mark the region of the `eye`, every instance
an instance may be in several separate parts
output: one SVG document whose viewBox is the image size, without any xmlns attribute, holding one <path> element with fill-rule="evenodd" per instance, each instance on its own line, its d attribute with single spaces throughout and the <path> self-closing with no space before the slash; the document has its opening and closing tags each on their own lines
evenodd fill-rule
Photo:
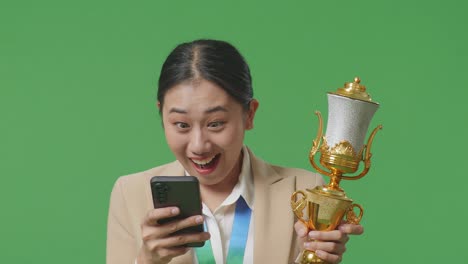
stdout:
<svg viewBox="0 0 468 264">
<path fill-rule="evenodd" d="M 174 124 L 178 129 L 185 130 L 189 128 L 189 125 L 187 123 L 181 122 L 175 122 Z"/>
<path fill-rule="evenodd" d="M 224 126 L 225 122 L 223 121 L 213 121 L 215 122 L 211 122 L 208 124 L 208 128 L 214 129 L 217 130 L 215 129 L 220 129 Z"/>
</svg>

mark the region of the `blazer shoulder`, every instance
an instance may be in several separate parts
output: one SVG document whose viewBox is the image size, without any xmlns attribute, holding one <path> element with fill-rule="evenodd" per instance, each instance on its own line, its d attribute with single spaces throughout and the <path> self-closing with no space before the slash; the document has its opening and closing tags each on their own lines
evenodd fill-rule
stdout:
<svg viewBox="0 0 468 264">
<path fill-rule="evenodd" d="M 280 175 L 284 178 L 289 177 L 295 177 L 296 179 L 296 187 L 301 188 L 313 186 L 323 185 L 324 183 L 323 177 L 320 174 L 313 172 L 300 168 L 296 168 L 284 167 L 275 165 L 271 165 L 272 168 Z"/>
<path fill-rule="evenodd" d="M 281 175 L 285 175 L 289 176 L 292 172 L 295 175 L 307 175 L 311 176 L 315 174 L 315 173 L 312 172 L 304 169 L 298 168 L 285 167 L 276 165 L 270 165 L 275 171 Z"/>
<path fill-rule="evenodd" d="M 142 243 L 140 224 L 149 210 L 153 208 L 150 184 L 150 181 L 153 176 L 166 176 L 183 175 L 183 169 L 178 162 L 173 162 L 141 172 L 119 177 L 115 183 L 111 193 L 108 218 L 107 253 L 107 263 L 133 263 L 133 262 Z"/>
<path fill-rule="evenodd" d="M 183 175 L 184 170 L 180 163 L 176 161 L 144 171 L 119 177 L 116 181 L 113 187 L 111 197 L 111 204 L 127 205 L 128 210 L 144 211 L 151 209 L 152 203 L 150 184 L 150 181 L 153 176 L 172 176 Z"/>
</svg>

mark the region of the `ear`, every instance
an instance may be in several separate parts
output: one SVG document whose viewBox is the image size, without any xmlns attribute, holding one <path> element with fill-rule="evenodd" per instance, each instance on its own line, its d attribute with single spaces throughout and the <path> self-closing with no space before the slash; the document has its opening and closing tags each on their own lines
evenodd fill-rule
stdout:
<svg viewBox="0 0 468 264">
<path fill-rule="evenodd" d="M 160 109 L 161 105 L 159 101 L 158 100 L 156 105 L 159 111 L 160 110 L 162 109 Z"/>
<path fill-rule="evenodd" d="M 254 125 L 254 120 L 255 114 L 259 106 L 259 102 L 255 99 L 252 99 L 249 104 L 249 109 L 247 113 L 246 122 L 246 130 L 250 130 L 253 129 Z"/>
</svg>

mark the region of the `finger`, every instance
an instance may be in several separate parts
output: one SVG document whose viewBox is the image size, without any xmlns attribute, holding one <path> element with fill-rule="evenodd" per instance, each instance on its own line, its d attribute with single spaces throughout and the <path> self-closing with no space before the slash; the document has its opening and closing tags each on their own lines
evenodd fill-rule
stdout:
<svg viewBox="0 0 468 264">
<path fill-rule="evenodd" d="M 160 225 L 158 229 L 158 237 L 164 237 L 185 228 L 202 224 L 204 219 L 202 215 L 195 215 L 197 216 L 192 216 L 187 218 L 175 221 L 172 221 L 163 225 Z"/>
<path fill-rule="evenodd" d="M 150 247 L 153 248 L 169 248 L 182 246 L 189 243 L 200 242 L 206 241 L 210 238 L 210 234 L 207 232 L 202 232 L 198 233 L 186 234 L 171 236 L 162 239 L 154 240 L 150 242 Z"/>
<path fill-rule="evenodd" d="M 319 258 L 327 262 L 328 263 L 334 263 L 332 264 L 340 263 L 342 259 L 342 257 L 343 256 L 339 255 L 332 254 L 322 250 L 318 250 L 314 252 Z"/>
<path fill-rule="evenodd" d="M 363 233 L 364 231 L 364 230 L 363 226 L 354 224 L 343 224 L 339 226 L 338 229 L 344 233 L 349 234 L 355 235 L 359 235 Z"/>
<path fill-rule="evenodd" d="M 144 226 L 145 225 L 157 225 L 159 220 L 171 217 L 172 216 L 178 215 L 180 211 L 177 207 L 167 207 L 165 208 L 161 208 L 150 210 L 145 217 L 143 221 Z"/>
<path fill-rule="evenodd" d="M 330 242 L 314 241 L 311 241 L 304 243 L 304 248 L 312 251 L 321 250 L 338 255 L 342 255 L 346 250 L 345 244 L 342 243 Z"/>
<path fill-rule="evenodd" d="M 349 240 L 349 238 L 346 233 L 342 232 L 339 230 L 335 230 L 331 231 L 311 231 L 308 233 L 308 237 L 313 240 L 328 241 L 332 241 L 336 242 L 345 243 Z"/>
<path fill-rule="evenodd" d="M 300 238 L 306 237 L 308 229 L 305 224 L 300 221 L 297 221 L 294 226 L 296 233 Z"/>
<path fill-rule="evenodd" d="M 188 227 L 198 225 L 203 223 L 203 217 L 199 215 L 194 216 L 179 220 L 172 221 L 163 225 L 152 226 L 144 225 L 142 228 L 142 237 L 143 241 L 147 242 L 152 240 L 166 237 L 175 232 Z"/>
</svg>

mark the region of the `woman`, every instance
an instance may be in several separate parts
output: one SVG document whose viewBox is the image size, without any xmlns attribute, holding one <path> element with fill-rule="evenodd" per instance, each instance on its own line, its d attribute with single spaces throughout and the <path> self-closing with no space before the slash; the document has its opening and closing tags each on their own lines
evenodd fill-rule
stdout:
<svg viewBox="0 0 468 264">
<path fill-rule="evenodd" d="M 142 264 L 153 263 L 211 263 L 226 263 L 234 250 L 230 238 L 240 233 L 236 228 L 245 229 L 243 245 L 238 257 L 240 263 L 291 263 L 303 248 L 314 250 L 319 257 L 332 263 L 340 263 L 349 234 L 359 234 L 363 231 L 360 225 L 341 225 L 338 230 L 327 232 L 312 231 L 307 234 L 307 228 L 300 222 L 294 223 L 294 217 L 289 204 L 290 196 L 296 189 L 310 188 L 324 183 L 320 176 L 300 169 L 284 168 L 268 164 L 256 157 L 243 143 L 245 131 L 253 128 L 255 114 L 259 104 L 254 98 L 249 67 L 239 52 L 229 43 L 212 40 L 199 40 L 179 45 L 170 54 L 163 65 L 159 81 L 157 105 L 161 115 L 167 142 L 177 161 L 143 172 L 119 178 L 112 191 L 108 223 L 107 264 L 134 263 Z M 191 175 L 198 178 L 203 206 L 203 215 L 195 216 L 182 220 L 160 225 L 158 220 L 179 214 L 177 207 L 153 209 L 149 180 L 156 175 L 167 176 Z M 172 232 L 203 222 L 209 232 L 171 236 Z M 245 225 L 239 225 L 236 209 L 242 205 L 249 211 Z M 193 249 L 180 246 L 187 243 L 211 240 L 203 249 Z M 210 259 L 205 259 L 199 252 L 208 249 Z M 311 238 L 316 242 L 308 242 Z"/>
</svg>

